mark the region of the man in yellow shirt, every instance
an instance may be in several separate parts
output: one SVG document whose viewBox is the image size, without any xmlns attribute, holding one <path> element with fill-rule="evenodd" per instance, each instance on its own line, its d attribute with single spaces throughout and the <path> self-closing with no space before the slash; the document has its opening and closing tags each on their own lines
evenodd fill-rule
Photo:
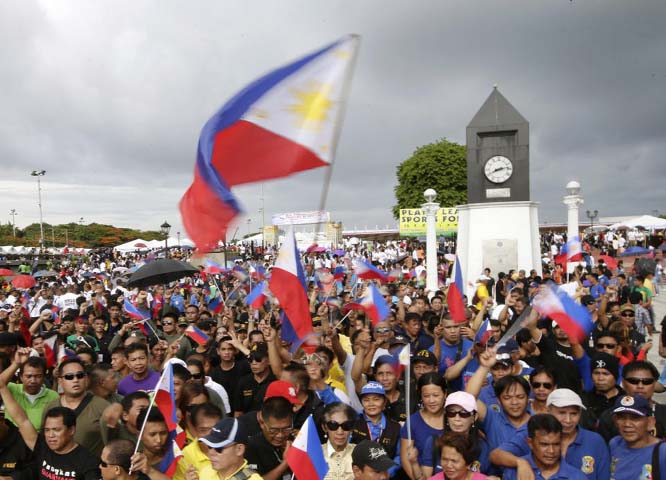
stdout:
<svg viewBox="0 0 666 480">
<path fill-rule="evenodd" d="M 198 441 L 193 441 L 183 449 L 183 457 L 178 464 L 178 468 L 174 476 L 174 480 L 186 480 L 186 470 L 195 471 L 200 474 L 204 467 L 211 467 L 210 459 L 206 453 L 208 449 L 204 444 Z M 207 403 L 194 406 L 191 413 L 192 422 L 196 430 L 196 434 L 198 438 L 205 437 L 210 434 L 213 427 L 219 422 L 222 417 L 222 413 L 220 409 L 214 405 Z"/>
<path fill-rule="evenodd" d="M 216 424 L 208 435 L 198 440 L 207 447 L 207 455 L 211 462 L 210 466 L 204 466 L 198 476 L 199 480 L 229 480 L 238 475 L 246 480 L 262 480 L 261 476 L 247 466 L 247 462 L 244 457 L 248 438 L 244 428 L 236 418 L 225 418 Z"/>
</svg>

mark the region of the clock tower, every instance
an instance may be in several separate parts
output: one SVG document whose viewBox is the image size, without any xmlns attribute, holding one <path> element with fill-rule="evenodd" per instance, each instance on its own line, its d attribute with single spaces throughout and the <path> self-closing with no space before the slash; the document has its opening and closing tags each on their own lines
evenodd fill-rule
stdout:
<svg viewBox="0 0 666 480">
<path fill-rule="evenodd" d="M 516 201 L 530 201 L 529 174 L 529 123 L 495 87 L 467 127 L 467 161 L 468 203 Z"/>
<path fill-rule="evenodd" d="M 529 123 L 495 87 L 467 126 L 467 164 L 468 204 L 458 206 L 459 219 L 457 251 L 466 284 L 475 283 L 485 268 L 490 268 L 494 278 L 500 272 L 508 273 L 511 269 L 535 270 L 542 275 L 538 222 L 538 203 L 530 201 L 529 166 Z M 468 297 L 472 298 L 473 292 L 472 287 L 466 286 Z"/>
</svg>

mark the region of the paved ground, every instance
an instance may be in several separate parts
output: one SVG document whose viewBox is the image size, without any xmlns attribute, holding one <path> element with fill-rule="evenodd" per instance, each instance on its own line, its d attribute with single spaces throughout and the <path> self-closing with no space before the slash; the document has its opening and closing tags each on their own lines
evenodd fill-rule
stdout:
<svg viewBox="0 0 666 480">
<path fill-rule="evenodd" d="M 666 314 L 666 285 L 661 285 L 661 293 L 653 299 L 653 304 L 655 312 L 656 328 L 661 330 L 661 321 Z M 648 354 L 648 358 L 658 369 L 661 373 L 666 363 L 666 359 L 659 356 L 659 334 L 653 334 L 653 347 Z M 658 402 L 666 404 L 666 393 L 665 393 L 655 395 L 655 398 Z"/>
</svg>

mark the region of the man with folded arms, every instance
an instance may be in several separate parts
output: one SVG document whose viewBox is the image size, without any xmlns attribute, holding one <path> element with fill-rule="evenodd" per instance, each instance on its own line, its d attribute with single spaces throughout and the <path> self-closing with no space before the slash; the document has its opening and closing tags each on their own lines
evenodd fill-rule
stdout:
<svg viewBox="0 0 666 480">
<path fill-rule="evenodd" d="M 570 389 L 555 389 L 548 397 L 546 403 L 548 410 L 562 425 L 561 449 L 563 459 L 572 466 L 579 469 L 590 480 L 596 479 L 605 480 L 609 478 L 610 461 L 608 448 L 602 437 L 596 433 L 584 429 L 579 426 L 582 411 L 585 409 L 580 397 Z M 523 457 L 529 454 L 529 447 L 527 443 L 527 435 L 523 433 L 502 444 L 490 454 L 491 461 L 498 466 L 516 468 L 520 478 L 534 478 L 530 464 Z"/>
</svg>

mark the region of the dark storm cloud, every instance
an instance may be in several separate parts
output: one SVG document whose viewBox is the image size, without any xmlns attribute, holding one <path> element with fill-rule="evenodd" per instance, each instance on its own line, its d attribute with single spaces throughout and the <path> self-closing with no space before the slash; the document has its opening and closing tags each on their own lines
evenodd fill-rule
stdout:
<svg viewBox="0 0 666 480">
<path fill-rule="evenodd" d="M 568 179 L 581 181 L 588 206 L 606 215 L 648 213 L 664 204 L 662 169 L 666 123 L 666 34 L 662 26 L 666 5 L 660 1 L 555 1 L 547 2 L 509 1 L 337 2 L 4 2 L 0 7 L 0 73 L 3 77 L 0 146 L 4 177 L 16 191 L 10 206 L 24 212 L 21 221 L 35 221 L 34 183 L 27 173 L 34 167 L 47 169 L 45 206 L 60 222 L 78 215 L 125 225 L 152 227 L 156 218 L 168 217 L 173 225 L 179 224 L 176 203 L 191 180 L 198 133 L 204 122 L 224 101 L 257 76 L 351 31 L 364 36 L 326 207 L 349 227 L 391 223 L 396 166 L 421 145 L 444 138 L 464 143 L 466 125 L 497 83 L 501 91 L 531 123 L 532 198 L 541 202 L 541 220 L 565 221 L 561 197 Z M 264 184 L 265 219 L 278 212 L 318 208 L 324 172 L 316 171 Z M 260 185 L 249 185 L 236 190 L 254 226 L 260 225 Z M 78 202 L 77 190 L 86 195 L 86 203 Z"/>
</svg>

